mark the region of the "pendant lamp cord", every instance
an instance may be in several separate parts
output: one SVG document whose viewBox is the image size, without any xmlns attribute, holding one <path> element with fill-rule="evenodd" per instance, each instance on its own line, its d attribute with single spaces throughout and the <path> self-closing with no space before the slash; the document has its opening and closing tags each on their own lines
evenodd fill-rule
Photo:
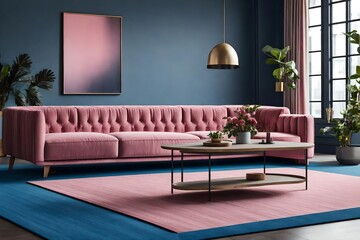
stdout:
<svg viewBox="0 0 360 240">
<path fill-rule="evenodd" d="M 226 6 L 225 8 L 226 4 L 226 0 L 224 0 L 224 10 L 223 8 L 224 14 L 223 13 L 224 17 L 223 15 L 224 19 L 223 24 L 224 24 L 223 28 L 224 32 L 224 37 L 223 35 L 224 39 L 224 44 L 225 42 L 225 36 L 226 32 L 225 27 L 226 23 L 225 25 L 226 21 Z"/>
</svg>

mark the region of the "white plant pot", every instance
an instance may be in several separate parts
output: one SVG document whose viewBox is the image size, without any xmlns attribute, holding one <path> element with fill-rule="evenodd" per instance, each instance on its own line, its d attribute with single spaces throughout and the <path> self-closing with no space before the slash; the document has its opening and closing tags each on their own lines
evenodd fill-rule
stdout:
<svg viewBox="0 0 360 240">
<path fill-rule="evenodd" d="M 249 132 L 243 132 L 239 133 L 236 137 L 236 143 L 239 144 L 250 144 L 251 142 L 251 133 Z"/>
<path fill-rule="evenodd" d="M 337 161 L 341 164 L 348 165 L 358 165 L 360 162 L 360 147 L 336 147 L 336 157 Z"/>
</svg>

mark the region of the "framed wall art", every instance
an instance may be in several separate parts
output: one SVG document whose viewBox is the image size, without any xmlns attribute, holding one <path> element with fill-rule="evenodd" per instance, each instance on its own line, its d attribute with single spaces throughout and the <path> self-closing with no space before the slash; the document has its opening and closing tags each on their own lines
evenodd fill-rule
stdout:
<svg viewBox="0 0 360 240">
<path fill-rule="evenodd" d="M 118 16 L 112 16 L 74 13 L 64 12 L 63 15 L 63 94 L 121 94 L 121 77 L 122 73 L 121 66 L 121 58 L 122 54 L 121 45 L 122 17 Z"/>
</svg>

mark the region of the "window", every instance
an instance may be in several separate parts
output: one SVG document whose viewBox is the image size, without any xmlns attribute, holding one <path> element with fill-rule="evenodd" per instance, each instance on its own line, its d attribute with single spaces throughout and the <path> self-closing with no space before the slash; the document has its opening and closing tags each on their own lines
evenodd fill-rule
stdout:
<svg viewBox="0 0 360 240">
<path fill-rule="evenodd" d="M 308 43 L 309 53 L 309 98 L 310 101 L 309 104 L 310 114 L 317 118 L 321 118 L 322 106 L 321 108 L 322 96 L 321 94 L 322 90 L 322 86 L 321 63 L 321 28 L 321 0 L 310 0 L 309 5 L 309 28 L 308 33 L 309 39 Z"/>
<path fill-rule="evenodd" d="M 334 111 L 334 118 L 341 118 L 341 111 L 345 109 L 349 97 L 346 87 L 350 83 L 349 76 L 354 73 L 356 65 L 360 65 L 360 57 L 356 50 L 356 47 L 351 45 L 344 33 L 354 30 L 360 31 L 360 0 L 309 0 L 309 27 L 308 31 L 309 39 L 309 104 L 310 113 L 316 118 L 323 118 L 324 108 L 331 106 Z"/>
</svg>

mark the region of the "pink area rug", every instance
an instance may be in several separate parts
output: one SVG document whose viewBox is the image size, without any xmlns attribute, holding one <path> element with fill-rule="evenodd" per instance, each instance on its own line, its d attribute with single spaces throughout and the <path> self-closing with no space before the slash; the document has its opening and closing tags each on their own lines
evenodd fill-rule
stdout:
<svg viewBox="0 0 360 240">
<path fill-rule="evenodd" d="M 186 191 L 174 190 L 174 196 L 170 192 L 170 173 L 120 176 L 59 180 L 53 180 L 35 181 L 30 183 L 50 190 L 140 219 L 175 232 L 182 232 L 206 229 L 289 217 L 359 207 L 360 203 L 360 191 L 355 190 L 360 184 L 360 178 L 352 176 L 313 171 L 309 170 L 309 189 L 304 191 L 304 183 L 296 184 L 266 186 L 243 189 L 219 191 L 214 191 L 211 202 L 206 201 L 208 196 L 206 191 Z M 245 172 L 254 172 L 254 170 L 237 170 L 235 171 L 214 171 L 212 175 L 215 178 L 239 176 L 245 176 Z M 305 170 L 286 168 L 268 169 L 269 172 L 296 174 L 303 175 Z M 185 180 L 198 180 L 207 178 L 207 172 L 199 173 L 185 173 Z M 175 180 L 179 181 L 179 174 L 175 174 Z"/>
</svg>

